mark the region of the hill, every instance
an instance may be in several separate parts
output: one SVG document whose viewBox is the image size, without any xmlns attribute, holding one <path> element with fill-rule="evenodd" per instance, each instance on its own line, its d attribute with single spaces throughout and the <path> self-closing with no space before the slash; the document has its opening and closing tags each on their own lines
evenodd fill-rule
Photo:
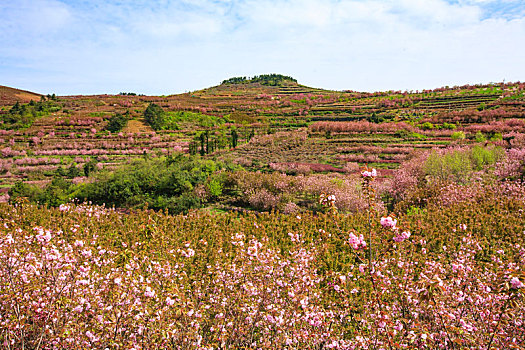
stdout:
<svg viewBox="0 0 525 350">
<path fill-rule="evenodd" d="M 400 166 L 420 152 L 457 147 L 484 145 L 507 148 L 516 147 L 525 132 L 525 83 L 504 83 L 447 87 L 421 91 L 392 91 L 380 92 L 330 91 L 303 86 L 290 77 L 275 75 L 264 75 L 252 78 L 230 78 L 217 86 L 182 94 L 163 96 L 143 96 L 135 94 L 43 97 L 39 102 L 6 105 L 0 112 L 0 150 L 2 154 L 0 165 L 0 187 L 6 191 L 20 181 L 45 187 L 58 175 L 76 183 L 96 181 L 92 176 L 98 173 L 110 173 L 137 159 L 151 158 L 160 159 L 183 155 L 217 163 L 215 168 L 199 163 L 179 164 L 203 170 L 207 177 L 200 177 L 190 172 L 177 191 L 213 191 L 213 201 L 222 200 L 221 191 L 226 189 L 224 181 L 241 188 L 240 178 L 216 178 L 214 183 L 202 183 L 211 173 L 241 166 L 249 173 L 242 180 L 255 183 L 261 179 L 250 178 L 252 171 L 272 174 L 344 176 L 359 173 L 359 167 L 366 164 L 379 170 L 380 177 L 389 180 Z M 261 189 L 242 188 L 247 197 L 232 202 L 267 209 L 281 206 L 282 191 L 273 188 L 267 193 L 271 198 L 260 195 Z M 294 203 L 310 204 L 322 186 L 304 197 L 292 195 Z M 162 175 L 167 183 L 175 181 L 170 173 L 175 167 Z M 324 190 L 332 188 L 329 179 L 322 179 Z M 140 202 L 148 198 L 140 195 L 136 200 Z M 353 207 L 348 196 L 348 208 Z"/>
<path fill-rule="evenodd" d="M 13 88 L 4 86 L 0 86 L 0 106 L 14 105 L 17 102 L 23 103 L 27 103 L 32 100 L 37 102 L 41 97 L 42 95 L 35 93 L 23 90 Z"/>
</svg>

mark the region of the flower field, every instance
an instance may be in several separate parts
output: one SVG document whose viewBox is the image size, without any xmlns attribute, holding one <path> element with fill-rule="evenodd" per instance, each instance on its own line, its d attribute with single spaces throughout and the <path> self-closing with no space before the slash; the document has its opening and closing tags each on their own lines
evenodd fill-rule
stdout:
<svg viewBox="0 0 525 350">
<path fill-rule="evenodd" d="M 0 206 L 0 306 L 1 342 L 4 348 L 76 349 L 227 348 L 307 348 L 362 349 L 391 348 L 496 349 L 523 348 L 525 260 L 525 218 L 523 196 L 503 196 L 487 189 L 477 191 L 484 199 L 474 204 L 467 199 L 455 201 L 445 206 L 437 204 L 393 218 L 377 208 L 368 184 L 373 175 L 371 170 L 363 180 L 371 207 L 356 214 L 340 214 L 335 207 L 336 196 L 324 197 L 326 213 L 317 215 L 247 214 L 216 214 L 194 210 L 186 215 L 170 216 L 160 212 L 140 211 L 124 214 L 103 207 L 70 204 L 48 209 L 25 203 Z"/>
</svg>

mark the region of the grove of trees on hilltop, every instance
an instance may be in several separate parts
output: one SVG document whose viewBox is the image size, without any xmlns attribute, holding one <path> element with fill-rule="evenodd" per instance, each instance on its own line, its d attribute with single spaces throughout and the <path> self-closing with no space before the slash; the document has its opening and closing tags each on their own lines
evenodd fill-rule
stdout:
<svg viewBox="0 0 525 350">
<path fill-rule="evenodd" d="M 290 82 L 297 83 L 297 80 L 292 77 L 279 74 L 264 74 L 262 75 L 254 76 L 253 78 L 241 77 L 234 77 L 223 81 L 222 84 L 231 84 L 254 83 L 260 83 L 261 85 L 274 86 L 278 86 L 282 85 L 282 83 L 286 82 Z"/>
</svg>

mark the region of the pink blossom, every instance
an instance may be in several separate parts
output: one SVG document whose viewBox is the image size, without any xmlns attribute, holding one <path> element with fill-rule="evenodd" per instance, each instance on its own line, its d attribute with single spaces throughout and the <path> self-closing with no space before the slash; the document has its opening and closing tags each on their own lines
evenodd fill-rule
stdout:
<svg viewBox="0 0 525 350">
<path fill-rule="evenodd" d="M 349 234 L 349 239 L 348 241 L 352 248 L 357 250 L 358 249 L 366 247 L 366 243 L 364 240 L 364 236 L 361 234 L 359 237 L 352 233 Z"/>
<path fill-rule="evenodd" d="M 147 286 L 145 291 L 144 294 L 146 297 L 155 297 L 155 291 L 150 288 L 152 287 Z"/>
<path fill-rule="evenodd" d="M 166 304 L 169 306 L 171 306 L 175 304 L 175 300 L 169 297 L 167 297 L 166 300 Z"/>
<path fill-rule="evenodd" d="M 83 311 L 83 306 L 79 305 L 73 309 L 73 311 L 79 313 Z"/>
<path fill-rule="evenodd" d="M 193 257 L 195 255 L 195 251 L 191 248 L 188 248 L 187 252 L 183 250 L 180 251 L 183 256 L 189 258 L 189 257 Z"/>
<path fill-rule="evenodd" d="M 387 217 L 382 217 L 380 221 L 380 224 L 385 228 L 390 228 L 394 229 L 396 227 L 397 221 L 398 220 L 393 219 L 389 216 Z"/>
<path fill-rule="evenodd" d="M 61 204 L 59 207 L 59 210 L 63 212 L 68 212 L 70 210 L 70 206 L 65 204 Z"/>
<path fill-rule="evenodd" d="M 10 244 L 14 243 L 15 242 L 11 234 L 8 234 L 5 239 L 5 243 Z"/>
<path fill-rule="evenodd" d="M 50 231 L 48 230 L 44 230 L 44 229 L 40 227 L 36 227 L 35 229 L 38 233 L 36 236 L 36 238 L 39 242 L 44 244 L 49 242 L 50 241 L 52 237 Z"/>
<path fill-rule="evenodd" d="M 510 279 L 511 288 L 515 289 L 519 289 L 524 287 L 525 285 L 520 281 L 518 277 L 514 277 Z"/>
<path fill-rule="evenodd" d="M 409 231 L 405 231 L 400 234 L 399 234 L 393 238 L 394 241 L 399 243 L 409 238 L 411 234 Z"/>
<path fill-rule="evenodd" d="M 361 174 L 362 176 L 366 178 L 369 177 L 373 178 L 377 177 L 377 172 L 375 168 L 370 171 L 366 170 L 368 171 L 363 171 Z"/>
<path fill-rule="evenodd" d="M 94 334 L 89 331 L 88 332 L 87 330 L 86 335 L 92 343 L 93 342 L 96 342 L 100 339 L 94 335 Z"/>
</svg>

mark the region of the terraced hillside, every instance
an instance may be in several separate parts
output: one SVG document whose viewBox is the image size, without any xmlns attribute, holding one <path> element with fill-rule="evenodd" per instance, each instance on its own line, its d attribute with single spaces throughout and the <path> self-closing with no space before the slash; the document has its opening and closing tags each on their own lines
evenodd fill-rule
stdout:
<svg viewBox="0 0 525 350">
<path fill-rule="evenodd" d="M 42 184 L 48 183 L 59 172 L 69 170 L 74 181 L 82 182 L 91 169 L 115 168 L 136 158 L 170 155 L 182 152 L 200 154 L 204 157 L 234 161 L 252 170 L 269 171 L 298 166 L 311 171 L 330 172 L 354 172 L 357 165 L 370 164 L 383 169 L 394 169 L 418 149 L 445 147 L 452 143 L 486 140 L 505 146 L 511 141 L 515 133 L 525 133 L 525 83 L 511 83 L 454 87 L 412 92 L 393 91 L 370 93 L 347 91 L 331 91 L 306 87 L 289 79 L 270 85 L 265 81 L 246 80 L 239 83 L 228 83 L 188 93 L 165 96 L 142 96 L 131 93 L 112 95 L 47 97 L 2 86 L 0 104 L 3 128 L 0 132 L 0 169 L 1 187 L 5 190 L 20 180 Z M 171 128 L 154 131 L 144 118 L 144 111 L 153 102 L 175 121 Z M 118 132 L 107 131 L 108 123 L 117 114 L 126 114 L 126 125 Z M 34 115 L 28 127 L 13 124 L 12 120 L 30 112 Z M 34 98 L 42 101 L 28 103 Z"/>
</svg>

